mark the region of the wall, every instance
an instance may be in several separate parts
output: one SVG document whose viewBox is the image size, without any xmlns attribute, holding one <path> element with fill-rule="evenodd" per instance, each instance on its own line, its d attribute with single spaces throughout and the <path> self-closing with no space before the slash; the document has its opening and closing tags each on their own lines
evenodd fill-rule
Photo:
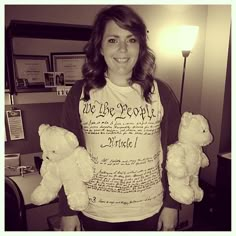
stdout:
<svg viewBox="0 0 236 236">
<path fill-rule="evenodd" d="M 202 176 L 208 182 L 214 184 L 216 169 L 216 155 L 219 150 L 219 144 L 223 106 L 223 98 L 226 69 L 230 19 L 230 6 L 212 5 L 131 5 L 143 18 L 149 31 L 149 46 L 153 49 L 157 59 L 157 67 L 156 76 L 167 82 L 172 88 L 178 99 L 179 98 L 182 75 L 183 59 L 181 53 L 176 46 L 176 39 L 172 33 L 177 25 L 184 24 L 199 25 L 199 35 L 194 48 L 187 60 L 186 78 L 183 101 L 183 111 L 190 111 L 196 113 L 202 113 L 209 119 L 214 135 L 215 139 L 214 143 L 206 150 L 211 160 L 211 166 L 203 171 Z M 22 5 L 9 5 L 5 7 L 5 24 L 8 25 L 11 19 L 66 23 L 91 25 L 95 15 L 104 5 L 92 5 L 88 6 L 84 5 L 34 5 L 30 6 Z M 63 47 L 56 48 L 57 42 L 52 42 L 50 48 L 53 44 L 53 50 L 73 50 L 78 51 L 79 47 L 74 42 L 68 46 L 63 44 Z M 48 49 L 37 46 L 32 49 L 27 48 L 28 52 L 36 53 L 41 52 L 48 53 Z M 18 52 L 22 53 L 22 42 L 17 41 L 16 45 Z"/>
<path fill-rule="evenodd" d="M 223 113 L 221 130 L 220 147 L 219 151 L 222 153 L 231 151 L 231 38 L 230 40 L 230 45 L 228 55 L 228 60 L 226 76 L 225 91 L 224 98 Z"/>
<path fill-rule="evenodd" d="M 231 9 L 226 6 L 208 6 L 208 12 L 206 34 L 206 40 L 204 62 L 203 81 L 202 86 L 201 109 L 201 113 L 205 115 L 209 119 L 211 127 L 214 137 L 214 142 L 206 148 L 206 152 L 210 158 L 211 164 L 207 169 L 203 169 L 201 175 L 203 179 L 210 183 L 214 185 L 217 165 L 217 155 L 219 151 L 223 110 L 223 106 L 225 89 L 226 74 L 228 53 L 230 29 L 231 15 Z"/>
</svg>

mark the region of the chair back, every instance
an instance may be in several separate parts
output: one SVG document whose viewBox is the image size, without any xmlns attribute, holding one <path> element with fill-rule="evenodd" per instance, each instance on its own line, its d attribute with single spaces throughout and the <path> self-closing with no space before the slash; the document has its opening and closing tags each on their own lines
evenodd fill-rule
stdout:
<svg viewBox="0 0 236 236">
<path fill-rule="evenodd" d="M 27 229 L 26 217 L 26 213 L 23 196 L 19 188 L 15 182 L 9 177 L 5 176 L 5 231 L 26 231 Z"/>
</svg>

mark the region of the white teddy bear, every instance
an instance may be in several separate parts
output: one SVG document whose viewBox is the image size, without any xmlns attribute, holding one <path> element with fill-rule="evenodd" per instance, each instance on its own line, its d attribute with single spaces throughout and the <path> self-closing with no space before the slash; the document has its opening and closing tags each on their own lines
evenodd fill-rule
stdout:
<svg viewBox="0 0 236 236">
<path fill-rule="evenodd" d="M 174 144 L 168 146 L 167 161 L 166 167 L 169 185 L 169 189 L 171 197 L 177 201 L 183 204 L 190 204 L 195 201 L 201 201 L 203 197 L 203 190 L 199 186 L 199 178 L 198 176 L 200 167 L 205 167 L 209 165 L 209 161 L 207 157 L 203 152 L 202 147 L 207 145 L 211 143 L 213 139 L 212 135 L 210 132 L 208 123 L 206 119 L 201 115 L 197 114 L 193 114 L 189 112 L 185 112 L 181 117 L 181 121 L 179 126 L 178 137 L 178 141 Z"/>
<path fill-rule="evenodd" d="M 43 160 L 40 172 L 42 176 L 42 180 L 39 186 L 32 192 L 31 199 L 32 203 L 36 205 L 40 205 L 48 203 L 56 198 L 60 189 L 63 185 L 68 202 L 70 209 L 80 211 L 86 209 L 89 203 L 89 201 L 86 183 L 93 178 L 93 164 L 87 151 L 82 147 L 80 147 L 77 137 L 71 132 L 60 127 L 41 124 L 38 131 L 40 138 L 40 145 L 43 152 L 42 156 Z"/>
</svg>

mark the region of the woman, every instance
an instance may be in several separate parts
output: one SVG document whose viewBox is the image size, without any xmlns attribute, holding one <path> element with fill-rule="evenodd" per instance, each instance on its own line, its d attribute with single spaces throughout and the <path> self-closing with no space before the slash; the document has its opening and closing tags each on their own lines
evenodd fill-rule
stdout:
<svg viewBox="0 0 236 236">
<path fill-rule="evenodd" d="M 85 146 L 95 164 L 95 173 L 93 178 L 88 184 L 90 203 L 87 209 L 79 213 L 69 210 L 63 189 L 60 194 L 60 206 L 62 217 L 61 225 L 63 230 L 80 230 L 81 223 L 85 231 L 141 231 L 174 230 L 177 223 L 177 210 L 179 205 L 170 198 L 169 194 L 165 168 L 167 146 L 177 140 L 177 133 L 180 117 L 178 110 L 178 103 L 170 89 L 161 81 L 154 79 L 153 74 L 155 67 L 155 58 L 147 44 L 146 27 L 141 18 L 131 9 L 126 6 L 112 6 L 101 11 L 96 17 L 91 37 L 85 48 L 87 60 L 83 67 L 83 81 L 78 81 L 69 92 L 64 107 L 62 119 L 62 126 L 76 134 L 82 146 Z"/>
</svg>

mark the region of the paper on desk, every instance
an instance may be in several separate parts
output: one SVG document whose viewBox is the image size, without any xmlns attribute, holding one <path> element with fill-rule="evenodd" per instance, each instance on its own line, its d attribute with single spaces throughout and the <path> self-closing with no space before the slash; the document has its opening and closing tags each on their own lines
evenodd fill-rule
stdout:
<svg viewBox="0 0 236 236">
<path fill-rule="evenodd" d="M 5 154 L 5 175 L 8 176 L 13 176 L 20 175 L 20 169 L 18 169 L 18 168 L 20 164 L 20 153 L 12 153 L 10 154 Z"/>
<path fill-rule="evenodd" d="M 21 110 L 9 110 L 11 111 L 6 111 L 8 124 L 9 129 L 10 137 L 11 140 L 15 140 L 24 139 L 24 132 L 22 119 L 22 115 Z"/>
</svg>

